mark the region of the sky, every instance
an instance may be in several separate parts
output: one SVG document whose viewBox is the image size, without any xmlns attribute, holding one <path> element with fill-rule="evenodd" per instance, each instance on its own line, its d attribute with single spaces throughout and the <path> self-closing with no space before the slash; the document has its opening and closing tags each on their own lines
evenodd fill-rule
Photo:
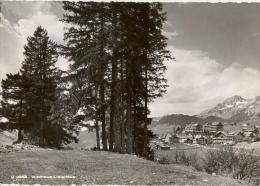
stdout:
<svg viewBox="0 0 260 186">
<path fill-rule="evenodd" d="M 164 25 L 163 34 L 168 37 L 168 48 L 176 59 L 175 61 L 164 61 L 168 69 L 166 75 L 169 86 L 165 95 L 161 98 L 156 99 L 150 106 L 152 116 L 160 116 L 168 114 L 184 114 L 195 115 L 206 109 L 211 108 L 225 99 L 234 95 L 239 95 L 245 98 L 252 98 L 260 95 L 260 4 L 212 3 L 169 3 L 164 5 L 164 9 L 167 14 L 167 20 Z M 23 58 L 23 47 L 26 43 L 26 38 L 32 34 L 37 26 L 40 25 L 47 29 L 51 39 L 59 43 L 63 43 L 63 29 L 64 25 L 59 21 L 62 18 L 63 10 L 60 2 L 3 2 L 2 7 L 0 27 L 0 79 L 4 78 L 6 73 L 14 73 L 18 71 L 21 65 Z M 66 59 L 60 57 L 58 61 L 58 66 L 63 69 L 66 69 L 67 65 Z"/>
</svg>

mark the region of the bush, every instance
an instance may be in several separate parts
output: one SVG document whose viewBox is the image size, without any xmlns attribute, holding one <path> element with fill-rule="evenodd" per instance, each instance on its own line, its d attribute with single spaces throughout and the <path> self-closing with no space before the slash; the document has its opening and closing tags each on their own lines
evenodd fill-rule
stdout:
<svg viewBox="0 0 260 186">
<path fill-rule="evenodd" d="M 170 164 L 169 160 L 167 159 L 169 158 L 163 157 L 159 159 L 157 159 L 157 162 L 160 164 Z"/>
<path fill-rule="evenodd" d="M 187 152 L 183 150 L 183 151 L 176 152 L 175 157 L 175 163 L 182 164 L 187 166 L 191 166 L 195 168 L 195 169 L 199 171 L 203 171 L 203 166 L 202 168 L 201 163 L 198 157 L 197 153 L 191 152 Z"/>
<path fill-rule="evenodd" d="M 216 173 L 218 174 L 231 176 L 236 179 L 247 180 L 245 179 L 249 180 L 254 177 L 259 176 L 260 176 L 260 157 L 255 155 L 254 154 L 254 150 L 244 150 L 246 149 L 241 150 L 235 149 L 231 147 L 225 147 L 218 150 L 209 150 L 204 160 L 203 159 L 203 164 L 205 171 L 211 174 L 212 173 Z"/>
</svg>

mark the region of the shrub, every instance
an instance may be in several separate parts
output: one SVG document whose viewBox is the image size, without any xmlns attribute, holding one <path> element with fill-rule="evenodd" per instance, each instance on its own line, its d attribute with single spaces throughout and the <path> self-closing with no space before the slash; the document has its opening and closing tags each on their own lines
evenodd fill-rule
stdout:
<svg viewBox="0 0 260 186">
<path fill-rule="evenodd" d="M 238 179 L 245 180 L 245 179 L 249 180 L 252 178 L 260 175 L 260 157 L 255 155 L 254 154 L 254 150 L 247 150 L 243 149 L 241 150 L 235 149 L 231 147 L 225 147 L 218 150 L 209 150 L 206 155 L 205 159 L 203 160 L 203 164 L 205 171 L 211 174 L 211 173 L 215 173 L 219 174 L 232 176 L 233 178 Z"/>
<path fill-rule="evenodd" d="M 169 158 L 163 157 L 159 159 L 157 159 L 157 162 L 160 164 L 170 164 L 169 160 L 167 159 Z"/>
<path fill-rule="evenodd" d="M 175 157 L 175 163 L 187 165 L 185 166 L 191 166 L 195 168 L 196 170 L 201 171 L 203 170 L 203 166 L 202 168 L 201 163 L 198 157 L 197 153 L 191 152 L 187 152 L 183 150 L 183 151 L 176 152 Z"/>
</svg>

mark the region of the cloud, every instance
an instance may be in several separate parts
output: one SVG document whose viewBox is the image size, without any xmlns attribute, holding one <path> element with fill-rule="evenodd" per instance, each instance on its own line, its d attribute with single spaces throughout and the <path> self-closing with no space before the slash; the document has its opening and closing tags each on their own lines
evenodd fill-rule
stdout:
<svg viewBox="0 0 260 186">
<path fill-rule="evenodd" d="M 51 11 L 51 6 L 50 2 L 5 2 L 3 8 L 3 13 L 1 16 L 2 19 L 0 25 L 0 36 L 1 40 L 0 47 L 0 79 L 4 78 L 6 73 L 14 73 L 18 71 L 20 67 L 23 60 L 23 48 L 26 43 L 26 38 L 33 34 L 37 26 L 41 25 L 47 30 L 49 35 L 51 39 L 59 43 L 63 43 L 63 26 L 59 19 L 60 19 L 56 14 Z M 60 57 L 58 60 L 58 66 L 63 69 L 67 69 L 66 60 Z"/>
<path fill-rule="evenodd" d="M 176 59 L 176 62 L 167 62 L 168 72 L 167 70 L 166 76 L 169 86 L 167 93 L 164 97 L 157 100 L 151 105 L 151 109 L 152 115 L 156 116 L 173 113 L 197 114 L 203 110 L 214 106 L 225 98 L 235 95 L 240 95 L 246 98 L 251 98 L 260 95 L 260 72 L 257 70 L 247 66 L 242 65 L 238 63 L 233 63 L 229 66 L 225 66 L 208 57 L 207 54 L 200 51 L 193 51 L 178 49 L 173 47 L 169 47 Z"/>
<path fill-rule="evenodd" d="M 8 20 L 2 15 L 1 14 L 0 32 L 0 36 L 1 40 L 0 45 L 0 80 L 5 77 L 5 73 L 15 72 L 19 69 L 22 57 L 22 53 L 23 49 L 22 39 L 16 32 L 13 28 Z"/>
<path fill-rule="evenodd" d="M 27 37 L 33 34 L 33 33 L 37 27 L 37 26 L 41 25 L 43 28 L 47 29 L 49 36 L 56 41 L 61 42 L 62 42 L 63 38 L 63 26 L 59 19 L 56 15 L 52 14 L 44 14 L 41 12 L 40 12 L 35 15 L 34 15 L 28 19 L 20 19 L 14 26 L 15 30 L 26 40 Z"/>
<path fill-rule="evenodd" d="M 162 34 L 168 38 L 170 40 L 174 39 L 177 35 L 178 36 L 179 33 L 175 30 L 172 32 L 173 31 L 168 31 L 164 30 L 163 29 Z"/>
</svg>

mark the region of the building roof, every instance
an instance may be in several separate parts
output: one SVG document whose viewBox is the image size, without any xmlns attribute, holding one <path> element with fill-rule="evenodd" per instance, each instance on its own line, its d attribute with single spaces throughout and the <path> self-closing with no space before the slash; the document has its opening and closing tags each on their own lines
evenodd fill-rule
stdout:
<svg viewBox="0 0 260 186">
<path fill-rule="evenodd" d="M 214 122 L 210 125 L 214 126 L 223 125 L 221 122 Z"/>
<path fill-rule="evenodd" d="M 252 132 L 244 132 L 244 135 L 247 137 L 255 137 L 256 135 Z"/>
<path fill-rule="evenodd" d="M 227 137 L 228 137 L 228 134 L 227 133 L 223 131 L 219 131 L 219 133 L 218 131 L 214 137 L 217 137 L 222 134 Z"/>
</svg>

